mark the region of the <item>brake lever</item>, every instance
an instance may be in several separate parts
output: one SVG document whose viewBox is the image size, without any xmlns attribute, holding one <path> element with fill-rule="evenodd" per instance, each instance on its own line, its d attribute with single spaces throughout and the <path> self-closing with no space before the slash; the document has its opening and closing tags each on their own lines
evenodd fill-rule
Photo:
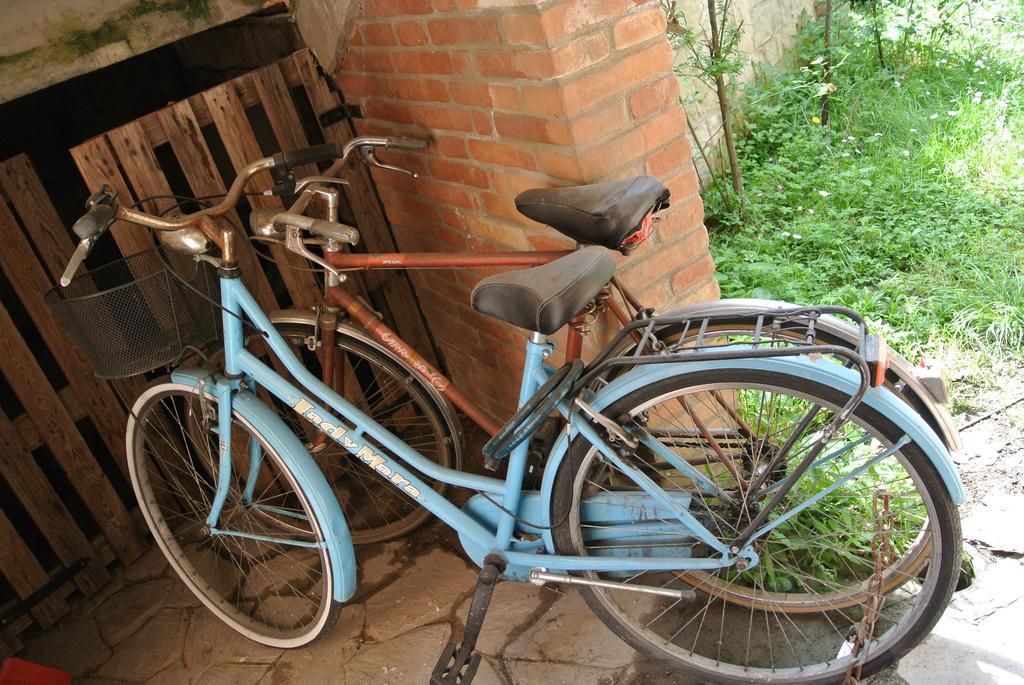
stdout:
<svg viewBox="0 0 1024 685">
<path fill-rule="evenodd" d="M 369 165 L 384 169 L 401 173 L 409 176 L 414 179 L 419 179 L 419 173 L 382 162 L 376 155 L 375 148 L 371 147 L 360 148 L 365 163 Z"/>
<path fill-rule="evenodd" d="M 336 268 L 309 250 L 302 238 L 300 228 L 289 224 L 286 229 L 286 234 L 284 242 L 286 249 L 295 253 L 320 266 L 338 278 L 344 280 L 345 276 L 340 273 Z"/>
<path fill-rule="evenodd" d="M 67 287 L 73 279 L 74 275 L 88 256 L 100 234 L 97 234 L 83 239 L 79 243 L 71 257 L 69 262 L 59 281 L 62 287 Z"/>
</svg>

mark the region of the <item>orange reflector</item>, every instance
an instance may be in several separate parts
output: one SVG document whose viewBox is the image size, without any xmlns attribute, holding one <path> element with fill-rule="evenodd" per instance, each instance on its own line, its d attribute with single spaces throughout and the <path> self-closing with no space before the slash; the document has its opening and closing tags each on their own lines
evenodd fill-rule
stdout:
<svg viewBox="0 0 1024 685">
<path fill-rule="evenodd" d="M 865 358 L 868 363 L 872 375 L 871 382 L 872 387 L 880 387 L 884 385 L 889 363 L 889 353 L 887 343 L 881 335 L 875 334 L 867 336 L 865 354 Z"/>
</svg>

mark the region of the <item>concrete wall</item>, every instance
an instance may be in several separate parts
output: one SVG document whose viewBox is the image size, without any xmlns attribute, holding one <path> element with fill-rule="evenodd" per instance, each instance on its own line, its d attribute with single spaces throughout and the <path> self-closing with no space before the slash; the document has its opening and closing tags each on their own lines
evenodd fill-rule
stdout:
<svg viewBox="0 0 1024 685">
<path fill-rule="evenodd" d="M 814 16 L 815 0 L 731 0 L 732 23 L 742 22 L 742 35 L 739 51 L 748 64 L 739 76 L 740 83 L 749 82 L 754 76 L 753 64 L 782 64 L 786 50 L 794 45 L 796 33 L 803 21 Z M 721 140 L 721 118 L 716 93 L 685 68 L 679 79 L 680 88 L 688 118 L 709 156 L 715 159 Z M 696 32 L 699 37 L 704 36 L 700 27 L 707 27 L 707 0 L 680 0 L 677 7 L 680 14 L 680 23 Z M 677 65 L 689 60 L 690 52 L 684 47 L 677 50 Z M 695 147 L 695 162 L 702 177 L 706 177 L 706 167 Z"/>
<path fill-rule="evenodd" d="M 0 104 L 51 85 L 106 66 L 244 16 L 260 9 L 265 0 L 0 0 Z"/>
</svg>

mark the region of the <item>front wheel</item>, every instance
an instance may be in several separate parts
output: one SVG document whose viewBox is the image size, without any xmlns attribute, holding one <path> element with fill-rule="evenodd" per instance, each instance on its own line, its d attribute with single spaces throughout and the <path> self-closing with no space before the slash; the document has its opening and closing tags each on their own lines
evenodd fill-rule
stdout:
<svg viewBox="0 0 1024 685">
<path fill-rule="evenodd" d="M 339 617 L 342 604 L 333 600 L 333 564 L 320 520 L 292 471 L 271 444 L 237 411 L 232 416 L 232 469 L 227 498 L 215 529 L 207 525 L 218 477 L 217 399 L 208 395 L 202 400 L 198 388 L 166 381 L 149 386 L 134 404 L 128 424 L 127 447 L 131 480 L 142 512 L 155 540 L 178 575 L 209 609 L 232 628 L 254 641 L 280 649 L 304 646 L 331 628 Z"/>
<path fill-rule="evenodd" d="M 875 623 L 863 673 L 875 671 L 916 645 L 937 621 L 955 588 L 961 548 L 959 516 L 934 466 L 912 441 L 853 476 L 852 471 L 881 456 L 904 436 L 897 426 L 863 403 L 822 450 L 813 467 L 799 479 L 768 520 L 819 495 L 819 499 L 753 544 L 760 560 L 752 569 L 589 575 L 641 586 L 693 589 L 697 600 L 690 602 L 615 589 L 582 587 L 585 600 L 607 625 L 635 648 L 667 666 L 715 682 L 831 683 L 843 681 L 849 661 L 845 648 L 848 637 L 861 625 L 875 572 L 872 544 L 877 528 L 872 506 L 880 490 L 890 493 L 893 556 L 881 569 L 882 612 Z M 835 389 L 802 378 L 769 371 L 723 369 L 679 374 L 646 386 L 613 403 L 602 413 L 650 434 L 737 498 L 731 503 L 702 494 L 684 474 L 643 446 L 626 458 L 678 501 L 689 501 L 689 511 L 720 540 L 728 542 L 752 519 L 849 398 Z M 717 555 L 673 520 L 630 520 L 619 532 L 605 520 L 588 520 L 586 511 L 605 512 L 621 497 L 622 506 L 635 507 L 638 486 L 587 442 L 577 438 L 556 476 L 550 520 L 562 522 L 554 533 L 555 546 L 561 554 L 710 557 Z M 756 481 L 759 474 L 766 476 L 760 490 L 751 491 L 736 480 Z M 821 491 L 840 480 L 839 488 L 821 496 Z"/>
</svg>

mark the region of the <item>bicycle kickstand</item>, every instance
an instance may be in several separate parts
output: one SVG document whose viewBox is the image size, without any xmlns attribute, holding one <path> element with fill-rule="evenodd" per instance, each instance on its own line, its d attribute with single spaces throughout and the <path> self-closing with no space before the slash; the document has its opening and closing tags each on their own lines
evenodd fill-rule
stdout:
<svg viewBox="0 0 1024 685">
<path fill-rule="evenodd" d="M 457 645 L 454 639 L 447 644 L 431 674 L 429 685 L 470 685 L 477 670 L 481 657 L 475 650 L 475 645 L 481 630 L 491 599 L 493 591 L 499 577 L 505 568 L 505 561 L 497 555 L 488 555 L 480 572 L 474 595 L 469 610 L 461 643 Z"/>
</svg>

